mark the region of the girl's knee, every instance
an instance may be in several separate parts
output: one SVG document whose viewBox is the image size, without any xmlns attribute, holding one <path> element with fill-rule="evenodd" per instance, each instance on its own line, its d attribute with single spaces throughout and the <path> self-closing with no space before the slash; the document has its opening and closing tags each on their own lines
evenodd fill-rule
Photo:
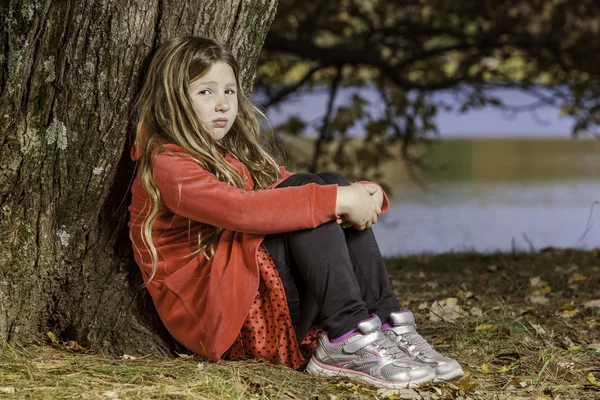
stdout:
<svg viewBox="0 0 600 400">
<path fill-rule="evenodd" d="M 315 175 L 317 175 L 324 181 L 328 184 L 337 184 L 341 186 L 347 186 L 351 184 L 344 176 L 338 173 L 334 172 L 322 172 Z"/>
<path fill-rule="evenodd" d="M 316 174 L 308 173 L 296 173 L 289 177 L 282 182 L 279 186 L 299 186 L 311 183 L 315 183 L 321 185 L 327 184 L 321 177 Z"/>
</svg>

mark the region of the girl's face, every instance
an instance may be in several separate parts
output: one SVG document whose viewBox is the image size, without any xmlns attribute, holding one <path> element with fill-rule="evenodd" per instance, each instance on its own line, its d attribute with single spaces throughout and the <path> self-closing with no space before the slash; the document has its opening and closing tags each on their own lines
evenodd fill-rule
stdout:
<svg viewBox="0 0 600 400">
<path fill-rule="evenodd" d="M 236 118 L 238 109 L 237 84 L 233 70 L 230 65 L 221 61 L 214 63 L 207 73 L 199 78 L 190 83 L 188 90 L 192 103 L 193 109 L 199 119 L 211 132 L 216 140 L 222 139 L 228 132 L 232 126 Z"/>
</svg>

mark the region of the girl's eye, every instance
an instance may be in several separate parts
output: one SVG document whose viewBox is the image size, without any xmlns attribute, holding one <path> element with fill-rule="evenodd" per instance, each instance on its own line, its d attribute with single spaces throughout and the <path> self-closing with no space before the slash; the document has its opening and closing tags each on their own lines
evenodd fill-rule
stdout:
<svg viewBox="0 0 600 400">
<path fill-rule="evenodd" d="M 227 89 L 229 90 L 226 90 L 226 94 L 235 94 L 235 90 L 231 89 Z"/>
<path fill-rule="evenodd" d="M 200 90 L 198 93 L 202 95 L 206 95 L 210 94 L 210 90 L 206 89 L 202 89 L 204 90 Z"/>
</svg>

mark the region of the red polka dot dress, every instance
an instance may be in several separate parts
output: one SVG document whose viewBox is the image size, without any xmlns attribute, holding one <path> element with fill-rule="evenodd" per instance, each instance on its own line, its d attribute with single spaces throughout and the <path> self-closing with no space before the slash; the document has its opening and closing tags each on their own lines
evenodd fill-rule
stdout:
<svg viewBox="0 0 600 400">
<path fill-rule="evenodd" d="M 239 334 L 225 356 L 228 359 L 238 359 L 261 358 L 275 364 L 282 364 L 295 369 L 303 367 L 309 360 L 301 352 L 290 316 L 284 288 L 272 259 L 267 250 L 262 245 L 257 254 L 260 274 L 259 289 L 248 315 Z M 302 349 L 309 354 L 316 348 L 317 342 L 316 329 L 311 329 L 302 342 Z"/>
</svg>

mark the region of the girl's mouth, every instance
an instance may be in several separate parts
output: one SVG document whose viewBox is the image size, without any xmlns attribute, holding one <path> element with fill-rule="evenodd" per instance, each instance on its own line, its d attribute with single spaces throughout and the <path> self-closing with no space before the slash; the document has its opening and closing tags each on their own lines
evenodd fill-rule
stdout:
<svg viewBox="0 0 600 400">
<path fill-rule="evenodd" d="M 226 119 L 215 119 L 214 121 L 213 119 L 213 124 L 217 127 L 225 127 L 227 124 L 228 120 Z"/>
</svg>

